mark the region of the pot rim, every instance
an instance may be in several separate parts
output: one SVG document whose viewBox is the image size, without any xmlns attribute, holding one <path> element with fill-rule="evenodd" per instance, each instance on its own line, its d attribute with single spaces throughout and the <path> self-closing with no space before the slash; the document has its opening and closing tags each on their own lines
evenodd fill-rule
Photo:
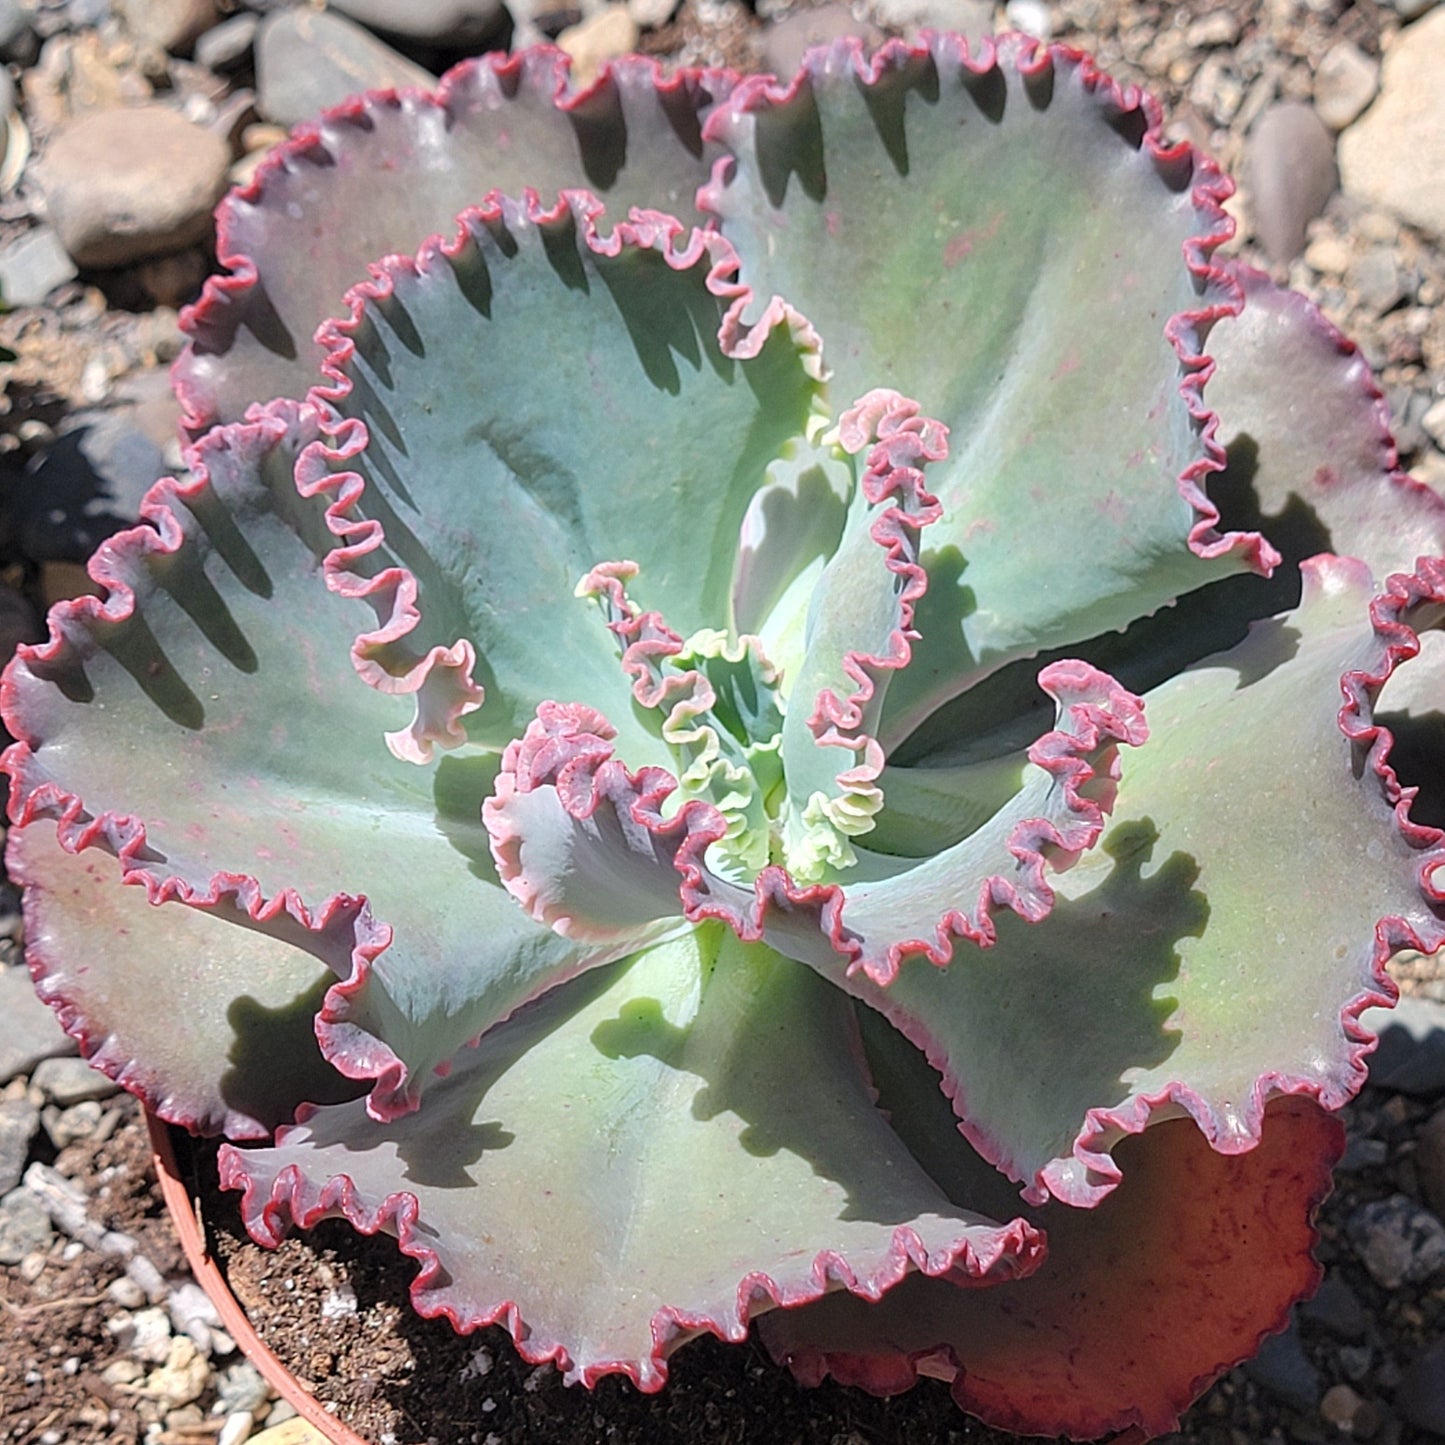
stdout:
<svg viewBox="0 0 1445 1445">
<path fill-rule="evenodd" d="M 189 1186 L 181 1179 L 171 1135 L 172 1127 L 147 1108 L 145 1117 L 160 1188 L 192 1274 L 215 1307 L 227 1332 L 270 1385 L 333 1445 L 372 1445 L 366 1438 L 355 1433 L 312 1394 L 261 1338 L 209 1251 Z"/>
</svg>

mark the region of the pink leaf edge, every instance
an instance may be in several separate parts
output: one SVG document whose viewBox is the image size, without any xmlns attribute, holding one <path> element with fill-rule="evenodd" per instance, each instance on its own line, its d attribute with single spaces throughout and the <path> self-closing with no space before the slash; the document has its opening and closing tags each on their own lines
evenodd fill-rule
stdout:
<svg viewBox="0 0 1445 1445">
<path fill-rule="evenodd" d="M 774 329 L 786 325 L 810 377 L 822 379 L 821 344 L 808 321 L 778 297 L 771 298 L 758 320 L 744 324 L 741 313 L 752 303 L 753 291 L 736 280 L 741 264 L 732 246 L 717 233 L 689 227 L 664 213 L 638 210 L 604 237 L 597 226 L 606 209 L 590 191 L 565 191 L 554 205 L 545 206 L 533 191 L 516 201 L 496 193 L 458 215 L 453 235 L 429 237 L 414 257 L 391 256 L 372 267 L 372 277 L 346 292 L 347 317 L 323 323 L 316 337 L 328 350 L 320 370 L 326 379 L 308 392 L 307 403 L 324 415 L 352 392 L 347 373 L 368 308 L 390 299 L 397 276 L 424 277 L 459 255 L 475 228 L 544 228 L 572 219 L 584 244 L 595 256 L 612 258 L 631 247 L 658 252 L 672 269 L 681 272 L 706 263 L 708 291 L 727 304 L 717 337 L 724 354 L 739 361 L 755 358 Z M 327 585 L 339 594 L 365 599 L 377 614 L 378 626 L 356 638 L 352 658 L 362 678 L 381 692 L 415 696 L 416 713 L 410 726 L 386 736 L 393 753 L 407 761 L 430 762 L 435 747 L 453 747 L 467 740 L 460 718 L 482 706 L 484 692 L 472 675 L 477 655 L 468 639 L 433 646 L 420 655 L 407 641 L 422 623 L 418 580 L 400 564 L 367 576 L 362 560 L 385 543 L 383 526 L 356 511 L 366 483 L 355 471 L 333 469 L 365 451 L 370 438 L 364 421 L 350 419 L 333 426 L 333 441 L 313 444 L 297 461 L 297 482 L 305 496 L 324 491 L 333 497 L 327 520 L 343 543 L 324 562 Z"/>
<path fill-rule="evenodd" d="M 932 939 L 891 939 L 883 946 L 848 927 L 846 890 L 836 883 L 799 886 L 781 865 L 764 867 L 750 889 L 719 877 L 706 867 L 705 850 L 725 835 L 726 823 L 718 808 L 694 798 L 667 817 L 664 804 L 678 783 L 666 769 L 648 766 L 634 774 L 612 756 L 615 731 L 602 715 L 583 705 L 544 703 L 522 737 L 507 747 L 494 795 L 484 804 L 483 815 L 502 882 L 533 917 L 568 936 L 588 937 L 587 926 L 547 894 L 549 880 L 529 875 L 521 855 L 526 833 L 513 802 L 519 796 L 550 786 L 569 820 L 586 823 L 601 808 L 649 839 L 655 856 L 641 866 L 673 869 L 683 878 L 680 886 L 659 880 L 649 889 L 651 914 L 633 921 L 639 927 L 660 917 L 674 887 L 687 921 L 722 920 L 745 942 L 765 941 L 783 953 L 834 974 L 838 962 L 884 987 L 895 977 L 906 956 L 920 954 L 939 967 L 950 961 L 955 936 L 989 947 L 997 938 L 991 915 L 1001 905 L 1034 922 L 1046 915 L 1055 897 L 1044 876 L 1048 867 L 1065 868 L 1099 839 L 1119 778 L 1118 743 L 1141 744 L 1147 736 L 1141 702 L 1105 674 L 1078 661 L 1053 663 L 1040 674 L 1039 685 L 1061 705 L 1061 725 L 1034 743 L 1028 755 L 1063 790 L 1067 819 L 1024 819 L 1011 828 L 1006 847 L 1016 862 L 1012 877 L 996 873 L 982 883 L 973 912 L 950 908 L 938 919 Z"/>
<path fill-rule="evenodd" d="M 1120 85 L 1083 52 L 1062 44 L 1045 45 L 1030 36 L 1014 33 L 982 38 L 974 48 L 962 35 L 924 31 L 914 43 L 892 38 L 869 56 L 861 40 L 849 36 L 809 50 L 793 80 L 783 85 L 769 75 L 749 75 L 707 116 L 703 137 L 732 152 L 732 128 L 749 112 L 788 105 L 817 78 L 850 70 L 861 87 L 875 86 L 885 73 L 910 61 L 930 60 L 941 70 L 964 70 L 979 77 L 1010 63 L 1027 84 L 1052 74 L 1057 66 L 1076 70 L 1083 86 L 1112 118 L 1140 112 L 1146 124 L 1140 145 L 1168 185 L 1177 190 L 1188 183 L 1192 203 L 1208 226 L 1184 244 L 1184 261 L 1205 303 L 1169 317 L 1163 332 L 1178 357 L 1182 374 L 1178 389 L 1202 437 L 1204 455 L 1186 467 L 1177 480 L 1180 494 L 1196 515 L 1188 536 L 1189 549 L 1204 561 L 1233 557 L 1250 570 L 1268 576 L 1282 557 L 1260 532 L 1219 531 L 1220 512 L 1204 490 L 1208 476 L 1225 469 L 1226 455 L 1217 438 L 1218 418 L 1202 397 L 1214 364 L 1203 349 L 1209 329 L 1220 317 L 1238 315 L 1245 304 L 1245 293 L 1228 265 L 1214 262 L 1212 253 L 1234 235 L 1235 223 L 1222 206 L 1236 186 L 1215 161 L 1186 142 L 1166 139 L 1162 107 L 1152 95 L 1133 85 Z M 730 153 L 715 160 L 712 175 L 698 193 L 698 209 L 719 218 L 724 214 L 720 201 L 736 162 Z"/>
<path fill-rule="evenodd" d="M 351 1177 L 341 1173 L 319 1186 L 304 1178 L 297 1165 L 284 1166 L 265 1189 L 249 1165 L 249 1152 L 223 1144 L 218 1161 L 221 1188 L 242 1191 L 241 1213 L 249 1233 L 262 1245 L 277 1247 L 291 1226 L 308 1230 L 325 1218 L 342 1217 L 362 1235 L 384 1230 L 396 1236 L 401 1252 L 422 1265 L 411 1285 L 412 1305 L 424 1318 L 446 1318 L 459 1334 L 496 1324 L 506 1328 L 523 1360 L 532 1365 L 555 1364 L 568 1382 L 590 1389 L 606 1374 L 623 1374 L 644 1394 L 662 1390 L 668 1379 L 668 1356 L 677 1347 L 703 1331 L 731 1344 L 744 1341 L 759 1307 L 793 1309 L 811 1303 L 838 1287 L 875 1302 L 910 1273 L 920 1273 L 968 1288 L 1027 1277 L 1043 1263 L 1047 1247 L 1040 1232 L 1020 1217 L 995 1228 L 985 1249 L 963 1232 L 950 1250 L 931 1254 L 910 1225 L 895 1226 L 884 1259 L 862 1274 L 837 1250 L 819 1249 L 808 1267 L 805 1282 L 788 1286 L 757 1270 L 739 1280 L 731 1313 L 714 1316 L 665 1305 L 651 1316 L 652 1351 L 646 1359 L 575 1360 L 562 1342 L 540 1337 L 527 1322 L 516 1299 L 501 1299 L 461 1310 L 440 1295 L 452 1280 L 420 1219 L 417 1196 L 405 1191 L 390 1192 L 376 1207 L 367 1207 Z M 276 1146 L 283 1146 L 295 1130 L 284 1127 L 277 1131 Z M 314 1110 L 298 1110 L 297 1126 L 303 1126 Z"/>
<path fill-rule="evenodd" d="M 299 126 L 261 162 L 248 183 L 229 192 L 216 209 L 216 256 L 225 273 L 209 276 L 197 301 L 181 310 L 180 326 L 191 342 L 172 367 L 173 387 L 182 406 L 182 429 L 195 438 L 218 421 L 195 367 L 197 354 L 223 354 L 230 349 L 263 280 L 254 259 L 238 246 L 246 225 L 241 208 L 262 206 L 297 171 L 325 172 L 336 165 L 327 129 L 347 131 L 362 145 L 376 127 L 376 117 L 384 112 L 436 113 L 449 131 L 460 111 L 478 105 L 485 109 L 501 109 L 521 95 L 551 104 L 562 115 L 571 116 L 628 89 L 650 86 L 656 94 L 700 110 L 730 92 L 740 78 L 727 68 L 684 67 L 668 75 L 655 59 L 633 55 L 604 62 L 595 79 L 580 88 L 572 86 L 570 57 L 552 45 L 541 45 L 511 54 L 495 52 L 463 61 L 444 74 L 434 90 L 386 89 L 368 91 L 322 111 L 318 120 Z"/>
</svg>

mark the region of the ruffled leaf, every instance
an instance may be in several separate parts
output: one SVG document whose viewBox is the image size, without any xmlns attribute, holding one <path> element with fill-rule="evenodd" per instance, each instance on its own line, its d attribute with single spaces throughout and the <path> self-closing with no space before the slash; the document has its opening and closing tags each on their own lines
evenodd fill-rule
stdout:
<svg viewBox="0 0 1445 1445">
<path fill-rule="evenodd" d="M 272 153 L 249 186 L 228 196 L 218 212 L 218 256 L 232 274 L 210 279 L 200 302 L 181 317 L 193 341 L 175 371 L 189 425 L 197 432 L 217 422 L 240 420 L 250 405 L 279 397 L 304 397 L 324 353 L 312 340 L 322 320 L 344 314 L 344 292 L 367 276 L 370 265 L 392 254 L 413 254 L 428 236 L 451 231 L 455 216 L 497 189 L 516 196 L 531 187 L 550 205 L 561 188 L 586 187 L 601 195 L 619 219 L 634 205 L 663 209 L 692 221 L 694 196 L 716 152 L 701 139 L 700 122 L 736 81 L 729 72 L 687 70 L 665 80 L 655 63 L 635 57 L 612 63 L 591 87 L 573 91 L 562 52 L 540 47 L 512 57 L 491 55 L 461 64 L 445 76 L 435 93 L 372 93 L 337 107 Z"/>
<path fill-rule="evenodd" d="M 380 941 L 353 901 L 340 900 L 318 930 L 307 930 L 281 906 L 259 907 L 254 919 L 241 892 L 224 892 L 208 907 L 149 903 L 145 889 L 123 885 L 116 861 L 98 848 L 72 855 L 58 845 L 51 824 L 39 822 L 10 830 L 6 858 L 10 879 L 24 887 L 28 957 L 40 993 L 75 1035 L 88 1062 L 145 1099 L 161 1117 L 202 1133 L 224 1133 L 233 1138 L 265 1138 L 303 1102 L 335 1103 L 356 1096 L 359 1088 L 326 1065 L 317 1045 L 313 1023 L 328 985 L 348 972 L 358 932 L 374 945 Z"/>
<path fill-rule="evenodd" d="M 603 619 L 572 600 L 576 581 L 604 560 L 638 563 L 647 603 L 684 636 L 727 619 L 733 556 L 717 539 L 735 537 L 770 464 L 811 426 L 818 404 L 816 341 L 781 303 L 773 303 L 756 326 L 742 331 L 734 319 L 745 298 L 731 278 L 737 262 L 724 241 L 657 216 L 617 226 L 609 240 L 596 234 L 596 202 L 576 198 L 551 213 L 507 201 L 465 214 L 455 241 L 426 247 L 415 263 L 396 261 L 353 295 L 354 318 L 331 329 L 333 390 L 326 394 L 343 415 L 365 425 L 365 448 L 333 465 L 363 479 L 354 508 L 377 532 L 353 557 L 359 575 L 398 578 L 399 610 L 413 609 L 405 625 L 385 626 L 366 642 L 359 661 L 380 684 L 415 673 L 420 658 L 467 640 L 488 700 L 466 723 L 474 739 L 499 747 L 519 734 L 536 707 L 545 700 L 582 701 L 609 715 L 635 761 L 668 762 L 655 733 L 634 720 L 629 687 Z"/>
<path fill-rule="evenodd" d="M 1231 480 L 1251 489 L 1264 526 L 1309 530 L 1315 549 L 1364 559 L 1378 577 L 1413 568 L 1416 557 L 1445 553 L 1445 499 L 1398 471 L 1387 406 L 1362 355 L 1304 296 L 1277 287 L 1262 273 L 1237 265 L 1233 272 L 1243 289 L 1246 304 L 1239 316 L 1222 318 L 1209 335 L 1208 348 L 1217 368 L 1205 388 L 1206 402 L 1219 413 L 1217 439 L 1227 447 Z M 1309 397 L 1308 420 L 1301 416 L 1300 397 Z"/>
<path fill-rule="evenodd" d="M 928 474 L 946 515 L 927 535 L 928 596 L 921 602 L 914 662 L 891 686 L 883 742 L 890 747 L 935 706 L 1002 662 L 1122 626 L 1186 591 L 1245 567 L 1268 569 L 1274 554 L 1255 534 L 1219 534 L 1202 484 L 1219 463 L 1198 397 L 1201 337 L 1211 319 L 1238 306 L 1238 290 L 1207 259 L 1229 228 L 1219 205 L 1229 186 L 1212 164 L 1162 139 L 1153 105 L 1115 87 L 1072 52 L 1039 50 L 1019 37 L 987 43 L 971 58 L 954 36 L 887 47 L 865 62 L 856 41 L 812 52 L 786 91 L 751 77 L 710 118 L 705 132 L 732 152 L 702 199 L 745 258 L 742 277 L 759 295 L 784 294 L 818 327 L 840 400 L 884 384 L 914 398 L 953 434 L 950 460 Z"/>
<path fill-rule="evenodd" d="M 828 1375 L 884 1395 L 906 1390 L 924 1373 L 950 1380 L 957 1403 L 996 1427 L 1024 1434 L 1090 1439 L 1135 1426 L 1143 1439 L 1166 1433 L 1214 1377 L 1258 1348 L 1262 1335 L 1284 1327 L 1290 1305 L 1319 1284 L 1310 1213 L 1329 1191 L 1331 1168 L 1344 1144 L 1340 1124 L 1303 1099 L 1272 1104 L 1258 1147 L 1240 1156 L 1215 1153 L 1189 1121 L 1163 1121 L 1120 1146 L 1126 1180 L 1112 1196 L 1088 1211 L 1052 1204 L 1030 1216 L 1047 1232 L 1048 1258 L 1034 1276 L 1000 1289 L 959 1291 L 925 1279 L 907 1281 L 874 1306 L 835 1296 L 799 1311 L 776 1312 L 760 1328 L 772 1352 L 808 1384 Z M 995 1204 L 1001 1179 L 976 1158 L 946 1164 L 933 1150 L 923 1155 L 941 1178 Z"/>
<path fill-rule="evenodd" d="M 1234 1153 L 1252 1147 L 1269 1097 L 1300 1092 L 1338 1109 L 1362 1083 L 1367 1039 L 1352 1021 L 1365 1006 L 1393 996 L 1382 965 L 1398 947 L 1432 950 L 1445 941 L 1445 910 L 1433 873 L 1445 856 L 1439 832 L 1412 824 L 1387 758 L 1390 740 L 1370 719 L 1374 696 L 1400 659 L 1416 648 L 1414 628 L 1438 625 L 1443 580 L 1437 563 L 1372 604 L 1370 577 L 1360 564 L 1324 557 L 1308 565 L 1301 609 L 1257 627 L 1245 643 L 1151 692 L 1145 699 L 1153 736 L 1119 780 L 1113 824 L 1097 848 L 1057 881 L 1054 911 L 1031 928 L 1002 916 L 995 948 L 959 959 L 948 971 L 906 967 L 886 991 L 851 982 L 940 1068 L 969 1141 L 1039 1200 L 1050 1193 L 1077 1205 L 1098 1201 L 1120 1178 L 1110 1148 L 1162 1106 L 1193 1115 L 1215 1148 Z M 1340 713 L 1340 678 L 1350 705 Z"/>
<path fill-rule="evenodd" d="M 483 809 L 501 879 L 533 917 L 569 937 L 606 945 L 675 915 L 679 897 L 688 920 L 721 919 L 746 941 L 760 940 L 836 979 L 859 972 L 880 986 L 893 979 L 905 957 L 919 953 L 940 966 L 950 961 L 955 937 L 987 945 L 995 936 L 995 915 L 1011 912 L 1033 922 L 1047 914 L 1055 898 L 1045 873 L 1071 864 L 1097 840 L 1113 801 L 1120 743 L 1139 745 L 1147 735 L 1138 699 L 1084 664 L 1056 664 L 1039 681 L 1059 705 L 1058 726 L 1030 748 L 1031 773 L 1017 795 L 981 830 L 947 851 L 915 863 L 860 853 L 855 882 L 799 885 L 779 865 L 765 868 L 749 888 L 712 869 L 706 851 L 726 835 L 728 824 L 718 809 L 698 799 L 670 807 L 677 781 L 664 769 L 648 767 L 632 773 L 613 754 L 609 721 L 588 708 L 545 705 L 520 741 L 508 749 L 495 792 Z"/>
<path fill-rule="evenodd" d="M 423 1315 L 446 1315 L 461 1330 L 504 1322 L 529 1361 L 555 1360 L 573 1382 L 624 1371 L 645 1391 L 662 1387 L 671 1350 L 703 1330 L 738 1341 L 759 1311 L 803 1303 L 837 1287 L 873 1300 L 914 1271 L 971 1283 L 1012 1278 L 1039 1263 L 1033 1231 L 952 1207 L 875 1110 L 848 1002 L 806 970 L 714 928 L 695 931 L 556 992 L 484 1039 L 429 1096 L 421 1112 L 380 1129 L 354 1105 L 317 1111 L 266 1150 L 222 1152 L 222 1183 L 244 1188 L 243 1213 L 256 1237 L 274 1243 L 287 1224 L 342 1213 L 363 1231 L 392 1228 L 404 1252 L 422 1263 L 412 1296 Z"/>
<path fill-rule="evenodd" d="M 150 525 L 106 543 L 91 568 L 107 595 L 64 604 L 52 613 L 50 642 L 23 653 L 5 676 L 5 718 L 18 742 L 7 755 L 13 821 L 56 820 L 65 850 L 105 849 L 146 895 L 209 905 L 242 886 L 258 910 L 282 899 L 305 927 L 330 915 L 337 894 L 369 899 L 377 922 L 395 933 L 390 948 L 357 934 L 344 981 L 329 993 L 320 1028 L 329 1053 L 348 1074 L 380 1080 L 375 1103 L 384 1112 L 413 1102 L 420 1078 L 516 1005 L 583 964 L 578 951 L 528 922 L 495 879 L 477 808 L 496 766 L 490 758 L 455 756 L 428 773 L 393 759 L 382 740 L 400 705 L 357 680 L 347 652 L 367 609 L 323 584 L 323 563 L 346 519 L 328 509 L 326 496 L 299 494 L 291 475 L 299 454 L 322 444 L 317 416 L 281 403 L 249 424 L 215 432 L 197 448 L 194 478 L 158 484 L 142 508 Z M 214 979 L 213 1013 L 247 992 L 248 949 L 238 945 L 235 966 Z M 122 985 L 146 996 L 149 958 L 120 953 L 109 965 Z"/>
</svg>

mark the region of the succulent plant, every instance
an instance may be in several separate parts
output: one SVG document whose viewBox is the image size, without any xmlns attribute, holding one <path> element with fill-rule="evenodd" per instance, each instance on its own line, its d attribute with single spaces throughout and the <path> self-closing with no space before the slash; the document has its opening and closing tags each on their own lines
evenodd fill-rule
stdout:
<svg viewBox="0 0 1445 1445">
<path fill-rule="evenodd" d="M 333 1214 L 393 1234 L 418 1265 L 414 1304 L 465 1329 L 502 1322 L 523 1354 L 585 1384 L 619 1371 L 650 1392 L 690 1337 L 762 1337 L 797 1374 L 892 1392 L 940 1375 L 965 1409 L 1020 1432 L 1163 1432 L 1217 1372 L 1249 1353 L 1317 1280 L 1310 1218 L 1342 1143 L 1336 1111 L 1364 1079 L 1363 1008 L 1393 999 L 1389 955 L 1442 944 L 1441 834 L 1390 765 L 1395 735 L 1423 775 L 1437 766 L 1445 503 L 1397 472 L 1383 405 L 1360 356 L 1303 300 L 1219 256 L 1229 184 L 1209 160 L 1164 138 L 1155 105 L 1066 49 L 938 36 L 865 54 L 852 42 L 812 52 L 792 82 L 623 61 L 580 93 L 550 50 L 464 64 L 434 94 L 367 95 L 297 133 L 220 212 L 221 275 L 191 312 L 176 379 L 192 440 L 189 477 L 156 484 L 139 527 L 102 545 L 90 568 L 102 595 L 64 604 L 6 674 L 11 874 L 24 883 L 33 976 L 92 1059 L 173 1122 L 231 1136 L 220 1165 L 259 1241 Z"/>
</svg>

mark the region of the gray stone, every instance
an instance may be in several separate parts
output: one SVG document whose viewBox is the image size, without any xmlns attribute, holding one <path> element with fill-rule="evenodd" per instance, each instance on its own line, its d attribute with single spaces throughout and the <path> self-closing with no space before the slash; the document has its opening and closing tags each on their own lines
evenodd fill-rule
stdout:
<svg viewBox="0 0 1445 1445">
<path fill-rule="evenodd" d="M 226 72 L 241 66 L 251 54 L 261 21 L 258 15 L 243 13 L 234 16 L 208 30 L 195 43 L 194 56 L 198 63 L 215 72 Z"/>
<path fill-rule="evenodd" d="M 39 44 L 32 24 L 34 17 L 34 5 L 25 3 L 21 0 L 0 0 L 0 58 L 22 64 L 32 64 L 38 52 Z"/>
<path fill-rule="evenodd" d="M 1388 1160 L 1388 1146 L 1385 1140 L 1352 1136 L 1348 1139 L 1345 1151 L 1337 1167 L 1341 1171 L 1347 1173 L 1365 1172 L 1383 1167 Z"/>
<path fill-rule="evenodd" d="M 1386 1289 L 1398 1289 L 1402 1284 L 1423 1282 L 1445 1266 L 1445 1223 L 1404 1194 L 1398 1194 L 1359 1206 L 1348 1218 L 1345 1231 L 1355 1252 L 1375 1280 Z"/>
<path fill-rule="evenodd" d="M 56 1148 L 61 1149 L 78 1140 L 91 1137 L 100 1129 L 104 1117 L 101 1105 L 97 1100 L 85 1100 L 66 1109 L 53 1104 L 45 1106 L 42 1116 L 46 1131 Z"/>
<path fill-rule="evenodd" d="M 1316 113 L 1332 130 L 1341 131 L 1351 124 L 1369 105 L 1379 91 L 1380 64 L 1349 41 L 1339 41 L 1321 59 L 1314 78 L 1314 102 Z"/>
<path fill-rule="evenodd" d="M 1445 1334 L 1431 1344 L 1406 1368 L 1396 1392 L 1394 1403 L 1398 1412 L 1409 1423 L 1438 1437 L 1445 1438 Z"/>
<path fill-rule="evenodd" d="M 993 0 L 876 0 L 872 10 L 879 23 L 894 30 L 909 33 L 925 28 L 950 31 L 964 35 L 972 43 L 993 33 Z"/>
<path fill-rule="evenodd" d="M 61 434 L 31 462 L 28 472 L 10 485 L 5 499 L 25 553 L 38 561 L 81 561 L 103 540 L 136 521 L 144 494 L 166 470 L 164 451 L 133 421 L 134 409 L 127 407 L 114 411 L 89 410 L 74 413 Z"/>
<path fill-rule="evenodd" d="M 217 1392 L 216 1413 L 227 1414 L 242 1412 L 257 1412 L 269 1397 L 269 1388 L 257 1369 L 248 1362 L 241 1361 L 229 1366 L 219 1374 L 215 1382 Z"/>
<path fill-rule="evenodd" d="M 322 110 L 366 89 L 435 88 L 435 77 L 341 15 L 307 10 L 277 12 L 264 21 L 256 39 L 257 106 L 265 118 L 288 127 L 313 118 Z"/>
<path fill-rule="evenodd" d="M 0 1032 L 0 1084 L 18 1075 L 29 1073 L 43 1060 L 76 1052 L 77 1045 L 61 1028 L 53 1011 L 37 997 L 27 971 L 16 967 L 2 967 L 0 971 L 0 1019 L 4 1019 L 4 1028 Z"/>
<path fill-rule="evenodd" d="M 1341 1276 L 1332 1273 L 1327 1275 L 1315 1296 L 1299 1307 L 1300 1319 L 1342 1340 L 1359 1340 L 1365 1337 L 1367 1317 L 1362 1304 L 1355 1292 Z"/>
<path fill-rule="evenodd" d="M 39 1127 L 39 1110 L 25 1098 L 0 1103 L 0 1194 L 8 1194 L 21 1181 L 27 1161 L 30 1145 Z"/>
<path fill-rule="evenodd" d="M 1439 183 L 1445 172 L 1445 87 L 1440 84 L 1441 57 L 1445 55 L 1445 9 L 1429 15 L 1403 30 L 1384 58 L 1380 98 L 1340 139 L 1340 164 L 1344 194 L 1364 205 L 1383 207 L 1438 239 L 1445 239 L 1445 187 Z"/>
<path fill-rule="evenodd" d="M 47 1251 L 54 1237 L 54 1232 L 49 1216 L 39 1199 L 23 1185 L 0 1197 L 0 1264 L 17 1265 L 29 1255 Z"/>
<path fill-rule="evenodd" d="M 0 584 L 0 668 L 8 662 L 20 644 L 41 641 L 46 634 L 35 608 L 28 599 L 11 588 Z"/>
<path fill-rule="evenodd" d="M 66 125 L 55 138 L 37 170 L 50 218 L 69 254 L 83 267 L 111 267 L 185 248 L 210 234 L 212 209 L 225 188 L 230 156 L 225 142 L 162 105 L 145 105 L 86 113 Z"/>
<path fill-rule="evenodd" d="M 8 306 L 39 306 L 51 291 L 78 276 L 77 268 L 55 230 L 49 226 L 40 226 L 21 235 L 0 252 L 0 293 Z"/>
<path fill-rule="evenodd" d="M 166 51 L 189 50 L 201 34 L 216 24 L 219 17 L 214 0 L 113 0 L 133 37 L 142 44 L 154 45 Z"/>
<path fill-rule="evenodd" d="M 505 13 L 499 0 L 330 0 L 330 7 L 371 29 L 395 39 L 456 48 L 476 46 L 496 37 L 504 27 Z"/>
<path fill-rule="evenodd" d="M 869 22 L 857 20 L 848 7 L 837 0 L 830 0 L 816 8 L 793 11 L 764 32 L 761 44 L 762 68 L 788 80 L 796 73 L 807 50 L 815 45 L 826 44 L 843 37 L 859 37 L 868 48 L 881 43 L 883 34 Z"/>
<path fill-rule="evenodd" d="M 1269 106 L 1258 119 L 1245 144 L 1244 173 L 1256 235 L 1271 260 L 1282 265 L 1297 257 L 1304 247 L 1307 223 L 1320 213 L 1337 183 L 1333 136 L 1308 104 L 1288 101 Z"/>
<path fill-rule="evenodd" d="M 1378 1047 L 1369 1060 L 1370 1083 L 1390 1091 L 1428 1098 L 1445 1092 L 1445 1003 L 1418 996 L 1405 996 L 1393 1009 L 1370 1008 L 1359 1019 L 1364 1028 L 1378 1035 Z"/>
<path fill-rule="evenodd" d="M 1445 1106 L 1441 1106 L 1427 1122 L 1419 1133 L 1414 1161 L 1417 1179 L 1426 1204 L 1439 1216 L 1445 1219 Z"/>
<path fill-rule="evenodd" d="M 1284 1403 L 1298 1410 L 1313 1411 L 1318 1407 L 1323 1393 L 1323 1383 L 1319 1372 L 1306 1356 L 1295 1328 L 1291 1327 L 1286 1333 L 1266 1338 L 1255 1357 L 1245 1363 L 1244 1369 L 1254 1383 Z"/>
<path fill-rule="evenodd" d="M 50 1102 L 66 1107 L 87 1101 L 108 1098 L 118 1092 L 118 1087 L 112 1080 L 78 1057 L 50 1058 L 37 1066 L 32 1076 L 32 1084 L 42 1092 Z"/>
<path fill-rule="evenodd" d="M 1393 0 L 1393 8 L 1400 17 L 1407 22 L 1419 18 L 1435 7 L 1437 0 Z"/>
<path fill-rule="evenodd" d="M 1405 294 L 1404 279 L 1393 253 L 1388 247 L 1375 247 L 1363 254 L 1350 269 L 1348 279 L 1362 305 L 1374 315 L 1383 315 L 1404 300 Z"/>
</svg>

